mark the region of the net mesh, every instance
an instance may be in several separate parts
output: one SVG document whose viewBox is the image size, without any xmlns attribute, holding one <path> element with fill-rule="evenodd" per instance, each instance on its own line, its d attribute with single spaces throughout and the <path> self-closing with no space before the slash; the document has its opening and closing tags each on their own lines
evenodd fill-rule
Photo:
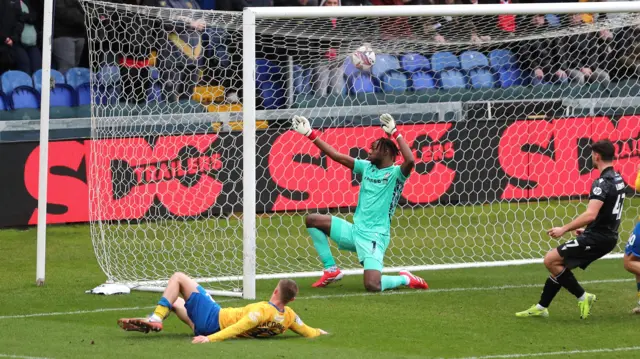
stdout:
<svg viewBox="0 0 640 359">
<path fill-rule="evenodd" d="M 259 277 L 285 273 L 304 274 L 322 269 L 304 224 L 306 213 L 329 213 L 350 220 L 358 198 L 360 178 L 323 155 L 315 146 L 288 128 L 293 114 L 309 117 L 313 127 L 322 129 L 322 138 L 341 152 L 365 159 L 371 142 L 383 135 L 377 116 L 391 112 L 416 156 L 416 168 L 407 183 L 392 223 L 391 244 L 385 257 L 385 267 L 459 266 L 538 258 L 558 241 L 549 239 L 544 230 L 566 223 L 584 209 L 592 181 L 599 175 L 591 169 L 589 143 L 606 137 L 616 142 L 616 168 L 631 185 L 640 153 L 639 88 L 640 17 L 636 14 L 531 15 L 441 17 L 261 19 L 256 20 L 256 53 L 257 131 L 256 141 L 257 273 Z M 195 2 L 184 1 L 185 9 L 155 8 L 85 1 L 92 62 L 92 139 L 90 173 L 92 237 L 98 261 L 110 280 L 132 283 L 165 280 L 176 270 L 198 278 L 212 280 L 211 289 L 240 290 L 238 275 L 242 275 L 242 14 L 198 10 Z M 377 54 L 372 70 L 362 72 L 353 66 L 351 54 L 365 43 Z M 632 198 L 623 214 L 621 236 L 628 234 L 638 213 L 638 199 Z M 356 254 L 333 249 L 338 265 L 346 269 L 359 269 Z"/>
</svg>

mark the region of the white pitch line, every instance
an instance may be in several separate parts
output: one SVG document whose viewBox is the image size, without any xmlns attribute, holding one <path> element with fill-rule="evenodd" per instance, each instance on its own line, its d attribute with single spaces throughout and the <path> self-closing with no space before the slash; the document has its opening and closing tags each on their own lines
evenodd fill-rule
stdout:
<svg viewBox="0 0 640 359">
<path fill-rule="evenodd" d="M 53 358 L 39 357 L 26 356 L 18 355 L 4 354 L 0 354 L 0 357 L 3 358 L 9 358 L 28 359 L 51 359 Z"/>
<path fill-rule="evenodd" d="M 335 294 L 296 297 L 296 301 L 306 300 L 355 297 L 376 296 L 413 295 L 419 295 L 443 293 L 474 291 L 490 291 L 512 289 L 541 288 L 544 284 L 538 283 L 536 284 L 511 285 L 480 287 L 469 287 L 447 288 L 433 289 L 418 291 L 413 290 L 403 291 L 392 291 L 380 293 L 361 292 L 359 293 Z M 138 307 L 110 308 L 64 312 L 36 313 L 31 314 L 13 315 L 0 316 L 0 320 L 9 319 L 16 319 L 38 317 L 87 314 L 118 311 L 124 311 L 148 309 L 152 309 L 156 306 L 140 306 Z M 583 284 L 617 283 L 634 281 L 631 277 L 624 279 L 610 279 L 600 280 L 580 281 Z M 219 303 L 237 301 L 241 299 L 223 299 L 215 301 Z"/>
<path fill-rule="evenodd" d="M 554 356 L 576 354 L 610 353 L 618 352 L 631 351 L 640 351 L 640 346 L 635 346 L 633 347 L 607 348 L 594 349 L 590 350 L 575 350 L 567 351 L 545 352 L 533 353 L 511 354 L 479 356 L 460 358 L 456 359 L 498 359 L 521 358 L 539 357 L 546 356 Z"/>
</svg>

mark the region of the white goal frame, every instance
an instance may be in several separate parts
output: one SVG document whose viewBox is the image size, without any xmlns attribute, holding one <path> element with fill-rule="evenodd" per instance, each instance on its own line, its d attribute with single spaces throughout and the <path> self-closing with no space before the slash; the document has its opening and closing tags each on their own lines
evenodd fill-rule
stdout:
<svg viewBox="0 0 640 359">
<path fill-rule="evenodd" d="M 256 20 L 261 19 L 356 17 L 450 16 L 479 15 L 511 15 L 549 13 L 559 14 L 640 12 L 640 2 L 626 1 L 622 2 L 519 4 L 414 6 L 310 7 L 246 8 L 243 12 L 243 131 L 243 259 L 242 292 L 211 291 L 219 295 L 241 296 L 246 299 L 256 299 L 256 279 L 262 279 L 289 277 L 303 277 L 321 275 L 321 271 L 256 275 L 256 136 L 256 62 Z M 37 255 L 37 284 L 44 284 L 45 275 L 46 226 L 47 182 L 48 162 L 47 153 L 49 121 L 49 97 L 43 93 L 40 144 L 38 222 Z M 527 259 L 502 261 L 414 266 L 407 269 L 415 270 L 444 269 L 514 265 L 533 263 L 540 263 L 543 259 Z M 44 23 L 43 84 L 48 83 L 50 71 L 50 51 L 53 19 L 52 2 L 46 2 Z M 138 287 L 134 289 L 158 291 L 163 288 L 152 285 L 144 287 Z M 345 274 L 360 274 L 362 270 L 345 270 Z M 398 268 L 389 267 L 383 271 L 397 271 Z M 620 258 L 621 254 L 613 254 L 609 258 Z M 226 278 L 212 278 L 218 281 Z"/>
</svg>

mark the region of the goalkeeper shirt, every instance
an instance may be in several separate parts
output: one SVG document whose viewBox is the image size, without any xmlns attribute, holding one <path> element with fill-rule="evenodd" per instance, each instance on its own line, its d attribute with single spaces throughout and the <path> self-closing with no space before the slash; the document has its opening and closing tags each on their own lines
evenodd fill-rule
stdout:
<svg viewBox="0 0 640 359">
<path fill-rule="evenodd" d="M 270 302 L 255 303 L 239 308 L 224 308 L 219 311 L 219 319 L 220 331 L 207 337 L 213 342 L 236 337 L 262 338 L 275 336 L 284 333 L 289 329 L 298 334 L 308 338 L 316 337 L 320 335 L 319 329 L 306 326 L 291 308 L 285 307 L 284 311 L 280 311 L 275 305 Z"/>
</svg>

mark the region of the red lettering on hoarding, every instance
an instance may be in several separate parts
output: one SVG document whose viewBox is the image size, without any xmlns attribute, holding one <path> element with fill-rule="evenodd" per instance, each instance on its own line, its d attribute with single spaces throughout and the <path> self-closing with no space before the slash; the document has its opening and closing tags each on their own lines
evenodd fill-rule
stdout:
<svg viewBox="0 0 640 359">
<path fill-rule="evenodd" d="M 55 204 L 66 208 L 66 212 L 61 214 L 47 213 L 47 223 L 85 222 L 89 221 L 88 210 L 88 188 L 86 183 L 77 178 L 68 176 L 52 174 L 52 167 L 65 167 L 78 172 L 85 155 L 85 145 L 75 141 L 66 141 L 64 142 L 50 142 L 49 147 L 48 180 L 47 200 L 49 205 Z M 24 183 L 27 190 L 33 198 L 38 199 L 38 181 L 40 150 L 37 146 L 26 159 L 24 170 Z M 37 224 L 38 210 L 34 209 L 28 224 Z"/>
<path fill-rule="evenodd" d="M 636 115 L 621 118 L 617 127 L 606 117 L 560 119 L 549 121 L 518 121 L 509 126 L 504 132 L 500 140 L 498 154 L 501 167 L 508 176 L 516 180 L 518 184 L 508 183 L 502 195 L 502 199 L 523 199 L 580 195 L 588 193 L 591 182 L 600 175 L 595 171 L 585 171 L 578 165 L 587 160 L 578 156 L 589 152 L 579 146 L 583 139 L 588 143 L 607 138 L 616 143 L 619 150 L 618 159 L 615 165 L 616 169 L 621 172 L 627 183 L 631 183 L 635 170 L 628 157 L 623 156 L 624 150 L 633 147 L 633 138 L 637 138 L 640 129 Z"/>
<path fill-rule="evenodd" d="M 211 176 L 223 167 L 218 153 L 211 153 L 211 145 L 216 140 L 216 135 L 199 135 L 197 136 L 170 136 L 158 138 L 153 146 L 141 138 L 105 140 L 93 142 L 93 150 L 100 154 L 93 157 L 99 162 L 91 164 L 97 169 L 95 186 L 100 197 L 92 199 L 99 208 L 104 220 L 135 219 L 142 218 L 152 205 L 156 197 L 171 214 L 177 216 L 198 216 L 213 206 L 222 189 L 222 184 Z"/>
<path fill-rule="evenodd" d="M 289 131 L 278 137 L 274 143 L 269 154 L 269 172 L 275 184 L 289 192 L 303 193 L 302 198 L 292 198 L 281 193 L 276 198 L 273 209 L 277 211 L 288 210 L 300 210 L 312 208 L 328 208 L 356 206 L 359 186 L 353 182 L 351 171 L 338 163 L 324 157 L 316 146 L 293 131 Z M 455 176 L 455 171 L 445 166 L 440 161 L 453 158 L 454 148 L 452 143 L 447 141 L 439 142 L 451 127 L 450 124 L 427 124 L 398 126 L 405 139 L 413 149 L 418 162 L 434 166 L 424 173 L 414 172 L 405 185 L 403 195 L 409 202 L 422 203 L 437 200 L 451 185 Z M 322 139 L 332 145 L 338 152 L 349 154 L 354 150 L 367 150 L 373 140 L 382 136 L 378 127 L 360 127 L 327 129 L 322 135 Z M 295 160 L 306 157 L 307 161 Z M 428 140 L 416 141 L 421 137 Z"/>
</svg>

